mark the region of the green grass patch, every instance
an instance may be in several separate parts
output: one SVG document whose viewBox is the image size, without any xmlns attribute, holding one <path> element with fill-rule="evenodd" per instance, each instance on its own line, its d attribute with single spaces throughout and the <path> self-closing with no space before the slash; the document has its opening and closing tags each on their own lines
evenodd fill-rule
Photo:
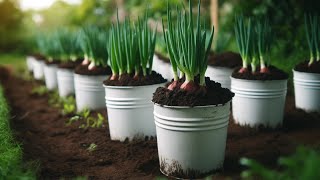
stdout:
<svg viewBox="0 0 320 180">
<path fill-rule="evenodd" d="M 20 179 L 27 180 L 32 179 L 36 179 L 35 172 L 27 169 L 25 164 L 22 163 L 22 150 L 19 144 L 15 142 L 10 128 L 9 121 L 9 112 L 7 104 L 5 99 L 3 95 L 3 91 L 0 86 L 0 180 L 5 179 L 15 179 L 19 180 Z"/>
</svg>

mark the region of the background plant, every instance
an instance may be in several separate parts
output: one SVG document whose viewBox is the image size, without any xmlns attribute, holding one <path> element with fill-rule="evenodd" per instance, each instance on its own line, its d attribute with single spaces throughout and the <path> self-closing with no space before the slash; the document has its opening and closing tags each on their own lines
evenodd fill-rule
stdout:
<svg viewBox="0 0 320 180">
<path fill-rule="evenodd" d="M 143 18 L 138 18 L 137 27 L 138 48 L 139 52 L 139 58 L 141 62 L 140 64 L 142 68 L 143 74 L 145 76 L 151 74 L 152 70 L 153 61 L 153 57 L 155 49 L 156 41 L 156 30 L 151 30 L 148 24 L 148 20 L 149 16 L 148 15 L 148 11 L 147 11 L 144 16 Z M 138 69 L 137 67 L 136 72 L 136 74 Z M 149 68 L 148 72 L 147 68 Z"/>
<path fill-rule="evenodd" d="M 236 15 L 236 22 L 234 27 L 235 31 L 236 40 L 240 54 L 242 58 L 243 63 L 242 67 L 239 71 L 239 73 L 243 73 L 248 71 L 248 64 L 251 63 L 251 69 L 252 73 L 256 73 L 257 66 L 260 66 L 260 73 L 269 73 L 269 69 L 266 67 L 270 64 L 269 60 L 272 41 L 273 40 L 271 28 L 269 24 L 267 18 L 262 20 L 257 18 L 252 20 L 251 18 L 246 19 L 241 15 Z"/>
<path fill-rule="evenodd" d="M 316 59 L 316 61 L 320 61 L 320 20 L 319 16 L 315 15 L 306 15 L 304 16 L 305 20 L 305 27 L 306 37 L 308 44 L 310 52 L 310 54 L 309 67 Z"/>
<path fill-rule="evenodd" d="M 88 69 L 92 71 L 95 67 L 100 66 L 104 67 L 108 66 L 108 51 L 107 47 L 108 37 L 108 33 L 105 31 L 95 26 L 87 26 L 82 28 L 79 34 L 79 42 L 83 52 L 85 60 L 84 60 L 83 64 L 89 64 Z"/>
</svg>

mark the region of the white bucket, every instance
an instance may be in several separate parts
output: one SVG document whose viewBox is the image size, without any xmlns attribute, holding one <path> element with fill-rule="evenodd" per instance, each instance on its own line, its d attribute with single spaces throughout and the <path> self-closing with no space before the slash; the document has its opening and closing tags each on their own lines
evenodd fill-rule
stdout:
<svg viewBox="0 0 320 180">
<path fill-rule="evenodd" d="M 74 70 L 61 68 L 58 68 L 57 72 L 58 88 L 60 97 L 66 97 L 70 95 L 73 95 L 75 90 L 74 89 Z"/>
<path fill-rule="evenodd" d="M 303 72 L 293 71 L 294 78 L 294 82 L 295 98 L 296 107 L 304 110 L 308 112 L 320 112 L 320 74 L 314 73 L 309 73 Z"/>
<path fill-rule="evenodd" d="M 209 77 L 210 77 L 210 79 L 217 82 L 221 84 L 221 87 L 231 89 L 231 81 L 230 76 L 231 76 L 234 69 L 225 67 L 222 67 L 208 66 L 206 73 L 206 76 Z"/>
<path fill-rule="evenodd" d="M 44 65 L 44 71 L 45 83 L 48 90 L 52 90 L 56 89 L 58 85 L 57 78 L 57 73 L 58 65 L 54 64 L 50 64 L 52 65 Z"/>
<path fill-rule="evenodd" d="M 108 79 L 108 75 L 104 75 L 94 76 L 84 75 L 74 74 L 75 91 L 77 110 L 81 111 L 85 109 L 95 110 L 98 109 L 105 108 L 105 101 L 104 99 L 105 95 L 105 91 L 103 86 L 103 82 L 107 77 Z"/>
<path fill-rule="evenodd" d="M 282 125 L 287 89 L 287 80 L 268 80 L 264 81 L 258 80 L 245 80 L 241 79 L 231 78 L 231 90 L 235 95 L 232 101 L 232 106 L 233 118 L 237 124 L 244 126 L 257 127 L 262 124 L 265 127 L 275 128 Z"/>
<path fill-rule="evenodd" d="M 153 60 L 153 66 L 152 67 L 153 71 L 158 72 L 159 72 L 160 61 L 157 55 L 155 54 L 154 53 Z"/>
<path fill-rule="evenodd" d="M 224 105 L 212 106 L 185 107 L 179 106 L 161 106 L 157 104 L 154 105 L 154 116 L 156 127 L 157 135 L 158 151 L 160 163 L 160 170 L 165 175 L 177 178 L 199 178 L 223 167 L 225 153 L 227 134 L 230 112 L 230 101 Z"/>
<path fill-rule="evenodd" d="M 26 59 L 27 68 L 29 72 L 33 72 L 33 61 L 35 61 L 35 58 L 32 56 L 27 56 Z"/>
<path fill-rule="evenodd" d="M 32 68 L 33 66 L 33 74 L 35 79 L 38 80 L 42 80 L 44 77 L 44 65 L 45 65 L 44 61 L 36 60 L 32 61 L 33 63 Z"/>
<path fill-rule="evenodd" d="M 160 73 L 163 77 L 169 81 L 171 81 L 173 78 L 174 77 L 171 65 L 170 63 L 164 62 L 163 61 L 159 64 L 161 64 L 159 67 L 159 69 L 161 73 Z"/>
<path fill-rule="evenodd" d="M 108 118 L 111 140 L 118 140 L 122 142 L 127 138 L 131 141 L 136 138 L 144 138 L 145 136 L 152 137 L 156 137 L 156 132 L 153 117 L 153 103 L 151 102 L 153 94 L 157 88 L 164 85 L 164 83 L 159 84 L 142 86 L 104 86 L 106 95 L 105 97 L 108 114 Z"/>
</svg>

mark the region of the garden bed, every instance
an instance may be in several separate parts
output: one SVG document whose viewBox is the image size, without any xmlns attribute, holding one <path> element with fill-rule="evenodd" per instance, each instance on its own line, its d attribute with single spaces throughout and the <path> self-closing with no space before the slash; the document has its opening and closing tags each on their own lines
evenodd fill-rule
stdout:
<svg viewBox="0 0 320 180">
<path fill-rule="evenodd" d="M 38 82 L 31 82 L 12 76 L 2 80 L 8 102 L 11 107 L 12 127 L 16 131 L 17 139 L 23 144 L 24 156 L 25 161 L 34 160 L 39 160 L 41 166 L 39 174 L 40 178 L 45 179 L 52 178 L 85 176 L 96 179 L 151 179 L 157 176 L 162 176 L 159 170 L 159 165 L 157 153 L 157 144 L 156 140 L 127 142 L 123 143 L 111 141 L 106 123 L 104 128 L 97 128 L 79 129 L 79 124 L 75 123 L 69 126 L 65 123 L 69 118 L 61 115 L 61 110 L 48 105 L 48 96 L 44 96 L 32 95 L 31 91 L 35 87 L 41 84 Z M 243 169 L 239 164 L 239 158 L 244 157 L 253 158 L 270 167 L 275 167 L 278 157 L 290 154 L 295 150 L 296 146 L 303 144 L 314 146 L 319 144 L 320 135 L 319 131 L 320 125 L 320 115 L 316 113 L 305 113 L 304 111 L 295 109 L 294 98 L 292 94 L 288 94 L 285 112 L 285 116 L 283 128 L 274 130 L 261 129 L 259 132 L 249 128 L 245 128 L 235 125 L 231 120 L 229 125 L 224 170 L 213 176 L 222 178 L 230 176 L 237 178 Z M 90 144 L 97 144 L 96 148 L 92 151 L 89 150 Z M 107 117 L 106 110 L 101 110 L 104 116 Z"/>
</svg>

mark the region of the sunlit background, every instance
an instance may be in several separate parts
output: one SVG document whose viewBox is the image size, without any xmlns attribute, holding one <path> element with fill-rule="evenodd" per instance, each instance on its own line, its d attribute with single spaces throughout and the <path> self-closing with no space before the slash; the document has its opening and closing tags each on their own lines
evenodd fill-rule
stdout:
<svg viewBox="0 0 320 180">
<path fill-rule="evenodd" d="M 48 8 L 54 3 L 55 3 L 56 0 L 20 0 L 19 4 L 20 4 L 21 9 L 25 11 L 26 10 L 31 10 L 29 9 L 38 10 Z M 81 0 L 62 0 L 65 2 L 69 4 L 80 4 L 81 2 Z"/>
</svg>

